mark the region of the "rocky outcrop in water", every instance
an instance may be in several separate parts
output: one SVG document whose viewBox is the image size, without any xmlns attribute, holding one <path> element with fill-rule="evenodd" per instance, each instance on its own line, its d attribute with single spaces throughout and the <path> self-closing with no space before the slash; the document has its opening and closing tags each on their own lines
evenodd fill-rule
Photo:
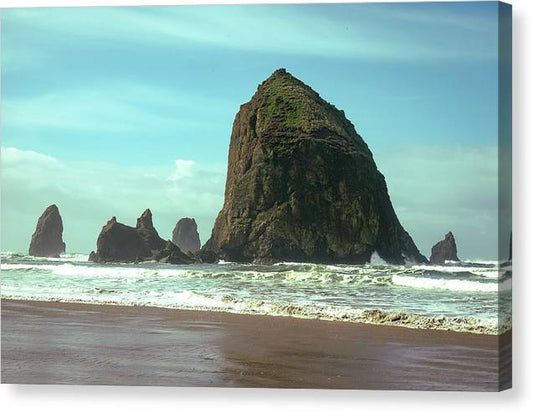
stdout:
<svg viewBox="0 0 533 413">
<path fill-rule="evenodd" d="M 41 257 L 59 257 L 59 255 L 65 251 L 65 244 L 62 239 L 63 227 L 62 219 L 57 206 L 55 204 L 48 207 L 43 213 L 38 220 L 34 234 L 32 236 L 29 249 L 29 255 Z"/>
<path fill-rule="evenodd" d="M 245 262 L 302 261 L 310 262 L 367 263 L 374 252 L 389 263 L 401 264 L 406 261 L 427 262 L 398 220 L 389 197 L 384 177 L 378 170 L 368 147 L 344 113 L 325 101 L 312 89 L 283 69 L 279 69 L 262 84 L 249 102 L 241 106 L 234 121 L 230 144 L 224 205 L 217 218 L 210 239 L 202 249 L 213 251 L 225 260 Z"/>
<path fill-rule="evenodd" d="M 448 232 L 443 240 L 440 241 L 432 247 L 431 253 L 430 262 L 434 264 L 443 264 L 447 261 L 459 261 L 457 254 L 457 249 L 455 239 L 452 233 Z"/>
<path fill-rule="evenodd" d="M 201 249 L 201 244 L 198 232 L 197 227 L 196 221 L 192 218 L 181 218 L 177 223 L 172 233 L 172 242 L 181 249 L 184 253 L 194 253 Z"/>
<path fill-rule="evenodd" d="M 209 264 L 216 263 L 220 261 L 220 258 L 218 254 L 213 251 L 203 248 L 198 251 L 194 253 L 189 254 L 195 261 L 195 263 L 200 263 L 198 264 L 204 263 Z"/>
<path fill-rule="evenodd" d="M 185 254 L 175 245 L 172 242 L 163 240 L 158 234 L 153 225 L 151 212 L 148 208 L 137 220 L 136 227 L 131 227 L 118 222 L 113 216 L 102 229 L 97 241 L 97 249 L 96 253 L 92 252 L 90 256 L 90 260 L 101 263 L 108 262 L 135 262 L 155 260 L 166 263 L 177 264 L 188 264 L 193 262 L 192 258 Z"/>
</svg>

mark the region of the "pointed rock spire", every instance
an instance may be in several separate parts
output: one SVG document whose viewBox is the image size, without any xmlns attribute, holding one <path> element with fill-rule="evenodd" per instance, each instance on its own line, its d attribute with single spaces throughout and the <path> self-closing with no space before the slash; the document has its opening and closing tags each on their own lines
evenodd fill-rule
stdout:
<svg viewBox="0 0 533 413">
<path fill-rule="evenodd" d="M 457 254 L 457 249 L 455 239 L 452 232 L 448 232 L 443 240 L 440 241 L 432 247 L 431 253 L 430 262 L 436 264 L 443 264 L 447 261 L 459 261 Z"/>
<path fill-rule="evenodd" d="M 172 242 L 180 248 L 183 252 L 188 253 L 190 252 L 193 253 L 201 249 L 201 244 L 197 228 L 196 222 L 194 218 L 181 218 L 177 223 L 173 231 L 172 236 Z"/>
<path fill-rule="evenodd" d="M 57 206 L 54 204 L 46 208 L 45 210 L 38 220 L 35 231 L 32 237 L 29 249 L 29 255 L 45 257 L 59 257 L 59 255 L 65 251 L 65 244 L 62 239 L 63 227 L 62 219 Z"/>
<path fill-rule="evenodd" d="M 152 220 L 152 214 L 150 210 L 151 209 L 146 209 L 142 214 L 137 220 L 136 228 L 139 229 L 152 229 L 154 228 Z"/>
</svg>

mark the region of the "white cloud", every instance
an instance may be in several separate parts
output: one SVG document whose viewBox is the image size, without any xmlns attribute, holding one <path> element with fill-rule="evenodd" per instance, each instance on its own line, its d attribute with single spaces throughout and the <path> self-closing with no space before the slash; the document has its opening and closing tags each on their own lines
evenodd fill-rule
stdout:
<svg viewBox="0 0 533 413">
<path fill-rule="evenodd" d="M 1 153 L 2 161 L 2 166 L 4 169 L 13 166 L 17 166 L 21 164 L 26 164 L 27 166 L 36 165 L 47 165 L 51 167 L 55 166 L 59 163 L 56 158 L 43 154 L 33 151 L 26 150 L 22 150 L 12 147 L 8 147 L 3 149 Z"/>
<path fill-rule="evenodd" d="M 206 241 L 210 234 L 215 217 L 222 205 L 225 179 L 225 165 L 204 165 L 191 161 L 178 161 L 177 165 L 155 166 L 138 165 L 134 167 L 100 162 L 69 162 L 31 151 L 25 151 L 15 148 L 2 148 L 1 158 L 2 162 L 2 249 L 23 251 L 27 249 L 38 217 L 49 204 L 56 203 L 60 209 L 64 223 L 64 238 L 69 252 L 88 252 L 96 247 L 96 240 L 101 227 L 114 214 L 120 222 L 132 225 L 145 208 L 150 208 L 154 216 L 154 224 L 163 238 L 170 238 L 172 230 L 178 219 L 187 216 L 196 218 L 202 241 Z M 168 179 L 179 174 L 179 179 Z M 180 167 L 175 169 L 179 162 Z"/>
<path fill-rule="evenodd" d="M 450 230 L 456 235 L 459 257 L 495 259 L 497 255 L 498 227 L 498 147 L 489 145 L 470 146 L 464 145 L 426 145 L 397 146 L 393 145 L 381 150 L 374 150 L 375 159 L 379 169 L 386 178 L 390 196 L 401 223 L 414 239 L 418 246 L 424 254 L 429 254 L 432 246 Z"/>
<path fill-rule="evenodd" d="M 194 169 L 196 165 L 195 161 L 189 160 L 183 160 L 179 159 L 175 161 L 176 171 L 168 179 L 175 181 L 179 180 L 183 178 L 188 178 L 193 176 Z"/>
</svg>

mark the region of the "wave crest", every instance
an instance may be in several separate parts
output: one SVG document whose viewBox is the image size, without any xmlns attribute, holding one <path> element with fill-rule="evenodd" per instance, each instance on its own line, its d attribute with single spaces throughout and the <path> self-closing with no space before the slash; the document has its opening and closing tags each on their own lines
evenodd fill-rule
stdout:
<svg viewBox="0 0 533 413">
<path fill-rule="evenodd" d="M 392 275 L 392 283 L 399 286 L 426 289 L 437 289 L 453 291 L 469 291 L 488 292 L 509 291 L 512 287 L 512 282 L 510 278 L 507 279 L 502 282 L 483 282 L 474 280 L 462 279 L 455 279 L 433 278 L 418 276 Z"/>
<path fill-rule="evenodd" d="M 417 329 L 427 329 L 466 332 L 481 334 L 501 334 L 511 328 L 511 317 L 504 320 L 492 319 L 485 320 L 473 319 L 465 317 L 427 316 L 399 311 L 369 310 L 346 308 L 335 308 L 327 306 L 320 307 L 250 299 L 242 299 L 229 295 L 220 298 L 207 294 L 203 294 L 192 291 L 184 291 L 171 293 L 147 294 L 141 302 L 137 299 L 120 296 L 114 290 L 99 290 L 96 295 L 81 297 L 66 297 L 58 292 L 52 294 L 44 301 L 51 301 L 111 305 L 142 306 L 203 311 L 211 311 L 262 315 L 295 317 L 299 318 L 349 322 L 366 324 L 396 326 Z M 43 297 L 27 295 L 21 297 L 17 294 L 2 294 L 6 299 L 18 299 L 43 301 Z"/>
</svg>

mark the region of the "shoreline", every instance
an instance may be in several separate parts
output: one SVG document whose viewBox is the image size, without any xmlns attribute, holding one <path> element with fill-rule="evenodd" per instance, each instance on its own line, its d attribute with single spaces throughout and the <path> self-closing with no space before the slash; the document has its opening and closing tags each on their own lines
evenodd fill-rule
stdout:
<svg viewBox="0 0 533 413">
<path fill-rule="evenodd" d="M 391 389 L 497 391 L 511 386 L 511 330 L 499 336 L 439 330 L 425 330 L 392 326 L 278 316 L 241 314 L 222 312 L 170 309 L 155 307 L 86 304 L 2 299 L 2 383 L 92 384 L 190 386 Z"/>
<path fill-rule="evenodd" d="M 405 315 L 405 313 L 386 312 L 381 310 L 366 310 L 367 314 L 373 314 L 376 320 L 365 320 L 367 321 L 344 319 L 342 320 L 324 317 L 307 317 L 296 314 L 267 314 L 261 313 L 229 311 L 229 309 L 203 308 L 190 308 L 168 307 L 148 305 L 127 304 L 112 302 L 92 302 L 80 300 L 76 300 L 64 301 L 56 299 L 52 300 L 30 299 L 26 298 L 0 297 L 1 301 L 12 301 L 54 303 L 81 305 L 110 306 L 140 308 L 149 308 L 173 311 L 182 311 L 201 312 L 266 317 L 273 317 L 292 318 L 302 320 L 312 320 L 354 324 L 381 327 L 391 327 L 415 330 L 452 332 L 454 333 L 493 336 L 500 336 L 508 332 L 512 331 L 512 326 L 504 327 L 493 332 L 482 331 L 478 325 L 470 329 L 452 329 L 448 326 L 427 328 L 408 322 L 401 324 L 397 321 L 404 321 L 397 315 Z M 411 313 L 410 317 L 417 317 L 420 322 L 433 319 L 430 317 Z M 436 319 L 446 319 L 447 317 L 436 317 Z"/>
</svg>

